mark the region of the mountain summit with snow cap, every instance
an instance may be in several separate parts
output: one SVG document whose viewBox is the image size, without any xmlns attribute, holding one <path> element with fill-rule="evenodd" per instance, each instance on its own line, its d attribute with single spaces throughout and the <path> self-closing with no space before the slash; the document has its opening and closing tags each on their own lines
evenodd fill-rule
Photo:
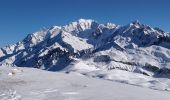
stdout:
<svg viewBox="0 0 170 100">
<path fill-rule="evenodd" d="M 43 29 L 34 33 L 30 34 L 23 40 L 15 44 L 4 47 L 0 49 L 0 63 L 3 65 L 11 65 L 21 67 L 31 67 L 38 68 L 46 70 L 55 71 L 79 71 L 83 69 L 90 71 L 99 70 L 111 70 L 115 69 L 124 70 L 131 72 L 135 72 L 150 76 L 169 77 L 170 73 L 170 37 L 168 33 L 163 31 L 158 28 L 153 28 L 145 24 L 141 24 L 138 20 L 124 26 L 122 26 L 110 23 L 102 24 L 90 19 L 80 19 L 64 26 L 54 26 L 50 28 Z M 80 63 L 83 64 L 83 67 L 78 67 Z"/>
</svg>

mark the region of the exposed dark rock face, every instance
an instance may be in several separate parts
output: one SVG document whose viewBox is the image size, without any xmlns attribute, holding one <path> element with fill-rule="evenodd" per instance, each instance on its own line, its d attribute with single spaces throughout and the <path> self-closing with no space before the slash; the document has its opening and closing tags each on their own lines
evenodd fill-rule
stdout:
<svg viewBox="0 0 170 100">
<path fill-rule="evenodd" d="M 170 78 L 170 69 L 168 68 L 161 68 L 160 71 L 159 69 L 155 75 L 155 77 Z"/>
<path fill-rule="evenodd" d="M 144 69 L 148 71 L 150 71 L 156 73 L 158 70 L 159 72 L 159 67 L 151 65 L 147 63 L 146 62 L 145 66 L 141 67 Z"/>
<path fill-rule="evenodd" d="M 107 63 L 111 61 L 111 58 L 107 55 L 101 55 L 99 56 L 98 56 L 94 58 L 94 62 L 106 62 Z"/>
</svg>

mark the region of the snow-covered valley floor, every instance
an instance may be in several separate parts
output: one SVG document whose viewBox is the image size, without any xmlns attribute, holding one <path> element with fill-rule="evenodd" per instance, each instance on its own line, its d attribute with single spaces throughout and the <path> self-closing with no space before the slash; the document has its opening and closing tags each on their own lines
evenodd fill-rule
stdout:
<svg viewBox="0 0 170 100">
<path fill-rule="evenodd" d="M 67 74 L 60 72 L 52 72 L 31 68 L 22 68 L 2 67 L 1 65 L 0 70 L 0 100 L 169 100 L 170 96 L 170 92 L 168 91 L 162 91 L 150 89 L 126 84 L 117 82 L 94 78 L 88 77 L 85 76 L 74 72 Z"/>
</svg>

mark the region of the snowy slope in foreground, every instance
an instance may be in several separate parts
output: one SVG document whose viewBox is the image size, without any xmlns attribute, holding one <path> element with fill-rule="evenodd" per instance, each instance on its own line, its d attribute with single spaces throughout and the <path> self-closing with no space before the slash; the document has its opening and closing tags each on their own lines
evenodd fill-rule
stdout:
<svg viewBox="0 0 170 100">
<path fill-rule="evenodd" d="M 170 96 L 170 92 L 164 91 L 159 91 L 146 88 L 143 88 L 125 84 L 108 81 L 93 78 L 85 77 L 84 76 L 80 74 L 74 73 L 67 74 L 59 72 L 54 73 L 37 69 L 27 68 L 17 68 L 17 69 L 10 67 L 0 67 L 0 100 L 169 100 Z M 11 75 L 10 76 L 11 69 L 15 74 Z"/>
</svg>

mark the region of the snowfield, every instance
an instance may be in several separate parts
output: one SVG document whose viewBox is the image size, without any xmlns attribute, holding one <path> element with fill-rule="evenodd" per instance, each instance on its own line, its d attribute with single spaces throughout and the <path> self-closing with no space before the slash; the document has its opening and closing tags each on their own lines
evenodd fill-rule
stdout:
<svg viewBox="0 0 170 100">
<path fill-rule="evenodd" d="M 72 72 L 68 74 L 61 72 L 51 72 L 38 69 L 30 68 L 21 68 L 11 67 L 1 66 L 0 69 L 0 100 L 169 100 L 170 96 L 170 92 L 168 91 L 162 91 L 156 90 L 125 84 L 118 82 L 104 80 L 90 77 L 86 77 L 83 75 L 78 73 Z M 135 80 L 139 82 L 141 81 L 139 80 Z M 13 74 L 8 74 L 11 73 Z"/>
</svg>

